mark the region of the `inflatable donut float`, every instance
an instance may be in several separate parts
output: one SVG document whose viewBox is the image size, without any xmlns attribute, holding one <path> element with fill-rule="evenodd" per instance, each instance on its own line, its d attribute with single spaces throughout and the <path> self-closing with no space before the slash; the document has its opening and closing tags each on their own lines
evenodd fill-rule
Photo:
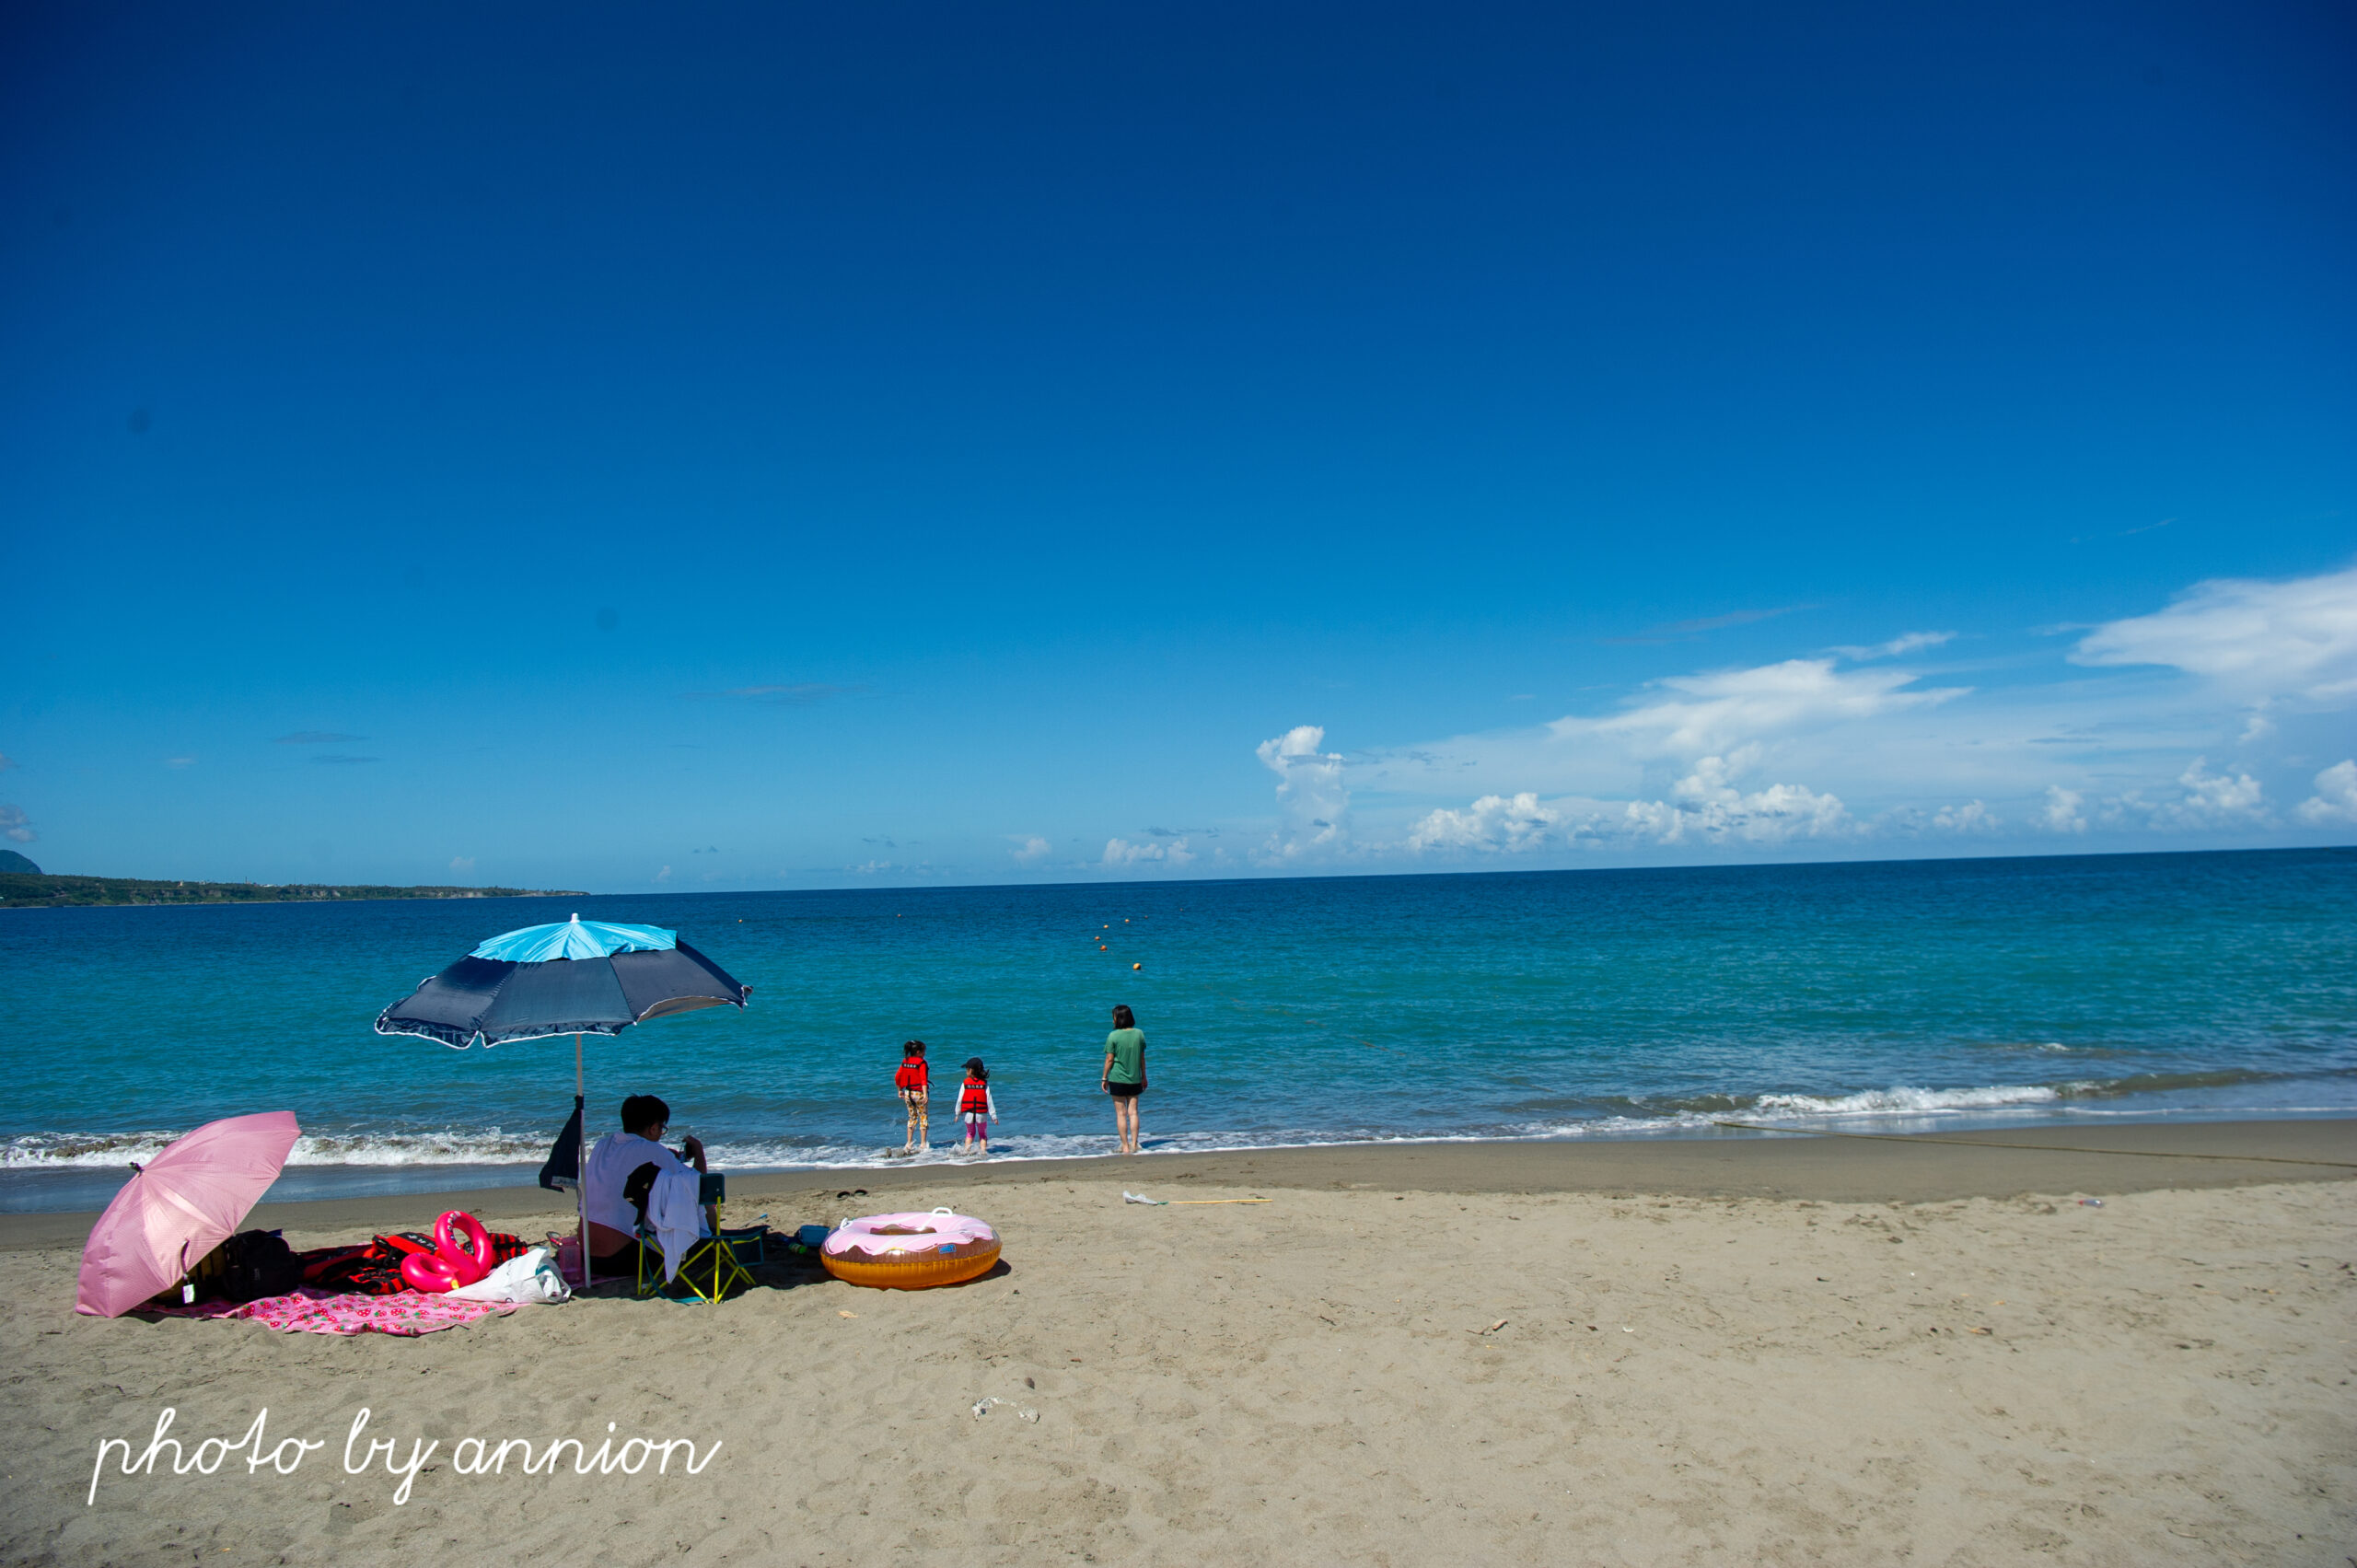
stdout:
<svg viewBox="0 0 2357 1568">
<path fill-rule="evenodd" d="M 820 1249 L 821 1264 L 830 1275 L 853 1284 L 880 1288 L 912 1290 L 958 1283 L 985 1274 L 999 1260 L 1003 1244 L 993 1229 L 983 1222 L 940 1207 L 931 1212 L 886 1214 L 850 1220 L 829 1235 Z"/>
</svg>

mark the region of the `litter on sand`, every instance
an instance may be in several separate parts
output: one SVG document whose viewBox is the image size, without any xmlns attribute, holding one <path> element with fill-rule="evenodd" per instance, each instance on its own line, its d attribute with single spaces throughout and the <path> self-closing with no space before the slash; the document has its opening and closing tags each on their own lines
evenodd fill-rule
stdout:
<svg viewBox="0 0 2357 1568">
<path fill-rule="evenodd" d="M 1478 1335 L 1490 1335 L 1497 1332 L 1507 1325 L 1509 1319 L 1499 1319 L 1486 1328 L 1470 1331 Z"/>
<path fill-rule="evenodd" d="M 1123 1195 L 1125 1202 L 1155 1206 L 1206 1206 L 1226 1204 L 1253 1204 L 1270 1202 L 1273 1200 L 1262 1197 L 1220 1200 L 1184 1200 L 1175 1201 L 1156 1200 L 1124 1191 Z"/>
<path fill-rule="evenodd" d="M 1012 1400 L 993 1397 L 986 1397 L 971 1406 L 972 1415 L 978 1420 L 987 1415 L 993 1407 L 1012 1405 Z M 1040 1412 L 1035 1409 L 1019 1407 L 1015 1410 L 1016 1418 L 1028 1423 L 1037 1423 L 1039 1419 Z"/>
</svg>

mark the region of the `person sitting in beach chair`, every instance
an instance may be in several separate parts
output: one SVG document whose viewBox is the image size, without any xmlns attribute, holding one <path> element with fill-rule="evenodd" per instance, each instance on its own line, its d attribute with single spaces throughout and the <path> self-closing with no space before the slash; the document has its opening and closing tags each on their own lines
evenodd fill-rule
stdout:
<svg viewBox="0 0 2357 1568">
<path fill-rule="evenodd" d="M 635 1290 L 642 1298 L 659 1292 L 715 1305 L 734 1290 L 750 1287 L 754 1282 L 726 1238 L 711 1233 L 693 1237 L 685 1215 L 696 1214 L 695 1200 L 703 1194 L 691 1188 L 683 1172 L 664 1169 L 651 1161 L 637 1167 L 624 1183 L 624 1193 L 636 1214 Z M 706 1183 L 720 1179 L 707 1175 Z"/>
<path fill-rule="evenodd" d="M 656 1096 L 636 1094 L 623 1100 L 621 1116 L 623 1131 L 605 1136 L 589 1152 L 583 1184 L 583 1200 L 592 1259 L 598 1273 L 636 1277 L 639 1272 L 640 1229 L 643 1218 L 625 1194 L 625 1184 L 640 1167 L 652 1164 L 659 1173 L 676 1173 L 688 1194 L 687 1212 L 693 1215 L 700 1177 L 707 1171 L 706 1155 L 699 1140 L 690 1135 L 676 1155 L 660 1142 L 668 1123 L 669 1107 Z M 682 1245 L 691 1244 L 702 1227 L 690 1219 Z M 671 1216 L 677 1205 L 668 1203 L 658 1208 L 658 1217 Z M 675 1190 L 666 1183 L 666 1197 Z"/>
</svg>

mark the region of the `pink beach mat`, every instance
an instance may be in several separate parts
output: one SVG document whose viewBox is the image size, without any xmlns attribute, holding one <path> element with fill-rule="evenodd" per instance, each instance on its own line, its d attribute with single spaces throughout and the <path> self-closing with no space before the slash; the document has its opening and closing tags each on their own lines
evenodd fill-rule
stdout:
<svg viewBox="0 0 2357 1568">
<path fill-rule="evenodd" d="M 261 1298 L 244 1304 L 213 1303 L 161 1309 L 161 1315 L 202 1318 L 240 1318 L 283 1331 L 349 1336 L 370 1332 L 415 1337 L 517 1310 L 517 1303 L 454 1299 L 409 1290 L 387 1295 L 329 1293 L 307 1288 L 289 1295 Z"/>
</svg>

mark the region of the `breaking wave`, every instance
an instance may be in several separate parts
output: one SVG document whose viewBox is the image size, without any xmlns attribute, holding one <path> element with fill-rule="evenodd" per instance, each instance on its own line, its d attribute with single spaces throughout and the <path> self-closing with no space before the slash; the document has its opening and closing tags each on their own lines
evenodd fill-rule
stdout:
<svg viewBox="0 0 2357 1568">
<path fill-rule="evenodd" d="M 1835 1122 L 1905 1126 L 1969 1118 L 2052 1120 L 2166 1109 L 2152 1101 L 2172 1094 L 2285 1081 L 2281 1074 L 2215 1071 L 2177 1074 L 2141 1074 L 2111 1079 L 1936 1088 L 1902 1085 L 1838 1093 L 1785 1092 L 1553 1101 L 1543 1115 L 1458 1127 L 1264 1127 L 1149 1134 L 1148 1148 L 1160 1153 L 1213 1152 L 1341 1144 L 1614 1139 L 1708 1135 L 1725 1121 L 1805 1125 Z M 555 1129 L 514 1132 L 495 1127 L 414 1132 L 327 1132 L 303 1134 L 289 1156 L 288 1166 L 340 1167 L 536 1167 L 546 1157 Z M 0 1170 L 12 1172 L 117 1169 L 153 1158 L 180 1132 L 157 1130 L 118 1133 L 36 1133 L 0 1142 Z M 876 1168 L 908 1164 L 890 1147 L 838 1137 L 732 1137 L 716 1132 L 706 1140 L 714 1165 L 735 1170 Z M 1086 1158 L 1113 1151 L 1110 1132 L 993 1136 L 993 1159 Z M 946 1145 L 937 1145 L 912 1163 L 954 1162 Z M 2327 1072 L 2319 1077 L 2347 1081 L 2357 1074 Z M 2346 1101 L 2346 1091 L 2324 1095 L 2327 1100 Z M 2333 1113 L 2335 1106 L 2305 1108 Z"/>
<path fill-rule="evenodd" d="M 515 1135 L 495 1127 L 484 1130 L 408 1133 L 307 1133 L 297 1139 L 285 1164 L 289 1166 L 388 1167 L 540 1164 L 546 1156 L 555 1131 Z M 186 1129 L 102 1134 L 27 1134 L 0 1144 L 0 1169 L 110 1169 L 151 1160 Z"/>
</svg>

